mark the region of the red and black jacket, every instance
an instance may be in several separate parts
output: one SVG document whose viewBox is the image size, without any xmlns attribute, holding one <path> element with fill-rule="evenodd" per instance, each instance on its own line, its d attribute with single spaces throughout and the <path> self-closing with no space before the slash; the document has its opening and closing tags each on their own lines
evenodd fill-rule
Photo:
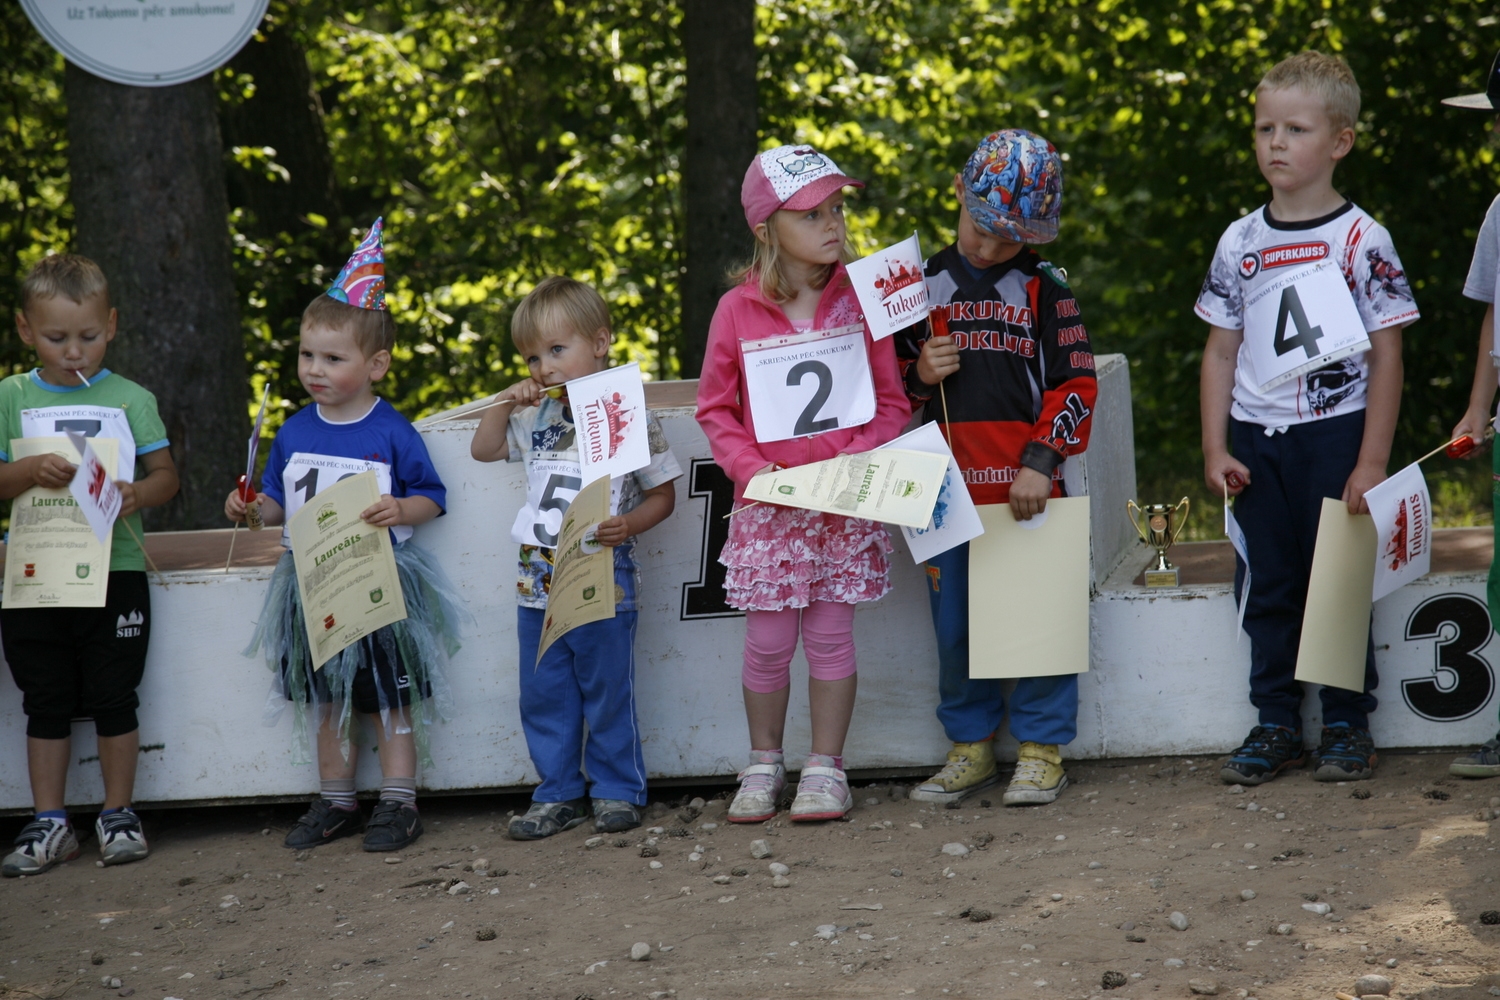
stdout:
<svg viewBox="0 0 1500 1000">
<path fill-rule="evenodd" d="M 960 346 L 960 368 L 943 382 L 953 450 L 975 504 L 1005 503 L 1018 468 L 1025 465 L 1053 478 L 1053 496 L 1062 496 L 1059 468 L 1066 457 L 1086 450 L 1097 393 L 1094 358 L 1080 312 L 1064 273 L 1026 246 L 1013 258 L 974 277 L 953 245 L 927 259 L 925 278 L 934 305 L 931 320 L 895 333 L 896 350 L 908 396 L 925 423 L 945 419 L 938 387 L 926 385 L 918 378 L 916 361 L 928 336 L 948 332 Z"/>
</svg>

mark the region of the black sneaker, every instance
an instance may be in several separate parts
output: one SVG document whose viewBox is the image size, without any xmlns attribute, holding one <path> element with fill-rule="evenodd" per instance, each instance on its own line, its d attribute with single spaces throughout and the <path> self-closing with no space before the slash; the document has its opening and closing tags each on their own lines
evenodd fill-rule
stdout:
<svg viewBox="0 0 1500 1000">
<path fill-rule="evenodd" d="M 1242 746 L 1235 750 L 1219 772 L 1223 782 L 1247 785 L 1258 785 L 1273 778 L 1286 768 L 1303 766 L 1306 762 L 1306 752 L 1299 732 L 1285 727 L 1256 725 L 1250 732 Z"/>
<path fill-rule="evenodd" d="M 359 809 L 347 810 L 335 807 L 330 800 L 320 797 L 313 801 L 308 811 L 298 819 L 283 841 L 287 848 L 300 849 L 315 847 L 358 832 L 364 826 Z"/>
<path fill-rule="evenodd" d="M 639 827 L 642 823 L 638 807 L 632 803 L 624 800 L 594 799 L 592 805 L 595 820 L 594 825 L 596 831 L 600 833 L 613 833 L 622 832 Z"/>
<path fill-rule="evenodd" d="M 377 804 L 367 825 L 363 845 L 364 851 L 375 852 L 398 850 L 412 843 L 422 835 L 423 827 L 416 807 L 394 799 L 381 799 Z"/>
<path fill-rule="evenodd" d="M 507 831 L 512 839 L 525 841 L 542 839 L 573 828 L 585 822 L 591 814 L 589 800 L 584 798 L 559 802 L 533 802 L 525 814 L 511 818 Z"/>
<path fill-rule="evenodd" d="M 1455 758 L 1449 767 L 1449 775 L 1472 778 L 1485 778 L 1500 775 L 1500 733 L 1496 737 L 1482 744 L 1472 752 Z"/>
<path fill-rule="evenodd" d="M 1353 727 L 1344 722 L 1323 728 L 1320 745 L 1315 755 L 1314 779 L 1324 781 L 1361 780 L 1371 778 L 1379 759 L 1371 736 L 1368 730 Z"/>
</svg>

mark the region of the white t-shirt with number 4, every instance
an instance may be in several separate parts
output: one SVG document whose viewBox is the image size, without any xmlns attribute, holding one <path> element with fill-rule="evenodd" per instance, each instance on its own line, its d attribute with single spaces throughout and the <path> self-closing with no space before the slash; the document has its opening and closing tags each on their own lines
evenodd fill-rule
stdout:
<svg viewBox="0 0 1500 1000">
<path fill-rule="evenodd" d="M 1236 419 L 1275 428 L 1356 412 L 1365 407 L 1368 367 L 1364 351 L 1341 357 L 1328 346 L 1349 333 L 1341 324 L 1358 320 L 1366 333 L 1413 322 L 1419 315 L 1406 277 L 1387 230 L 1350 201 L 1339 209 L 1318 219 L 1289 223 L 1272 220 L 1267 206 L 1232 223 L 1220 239 L 1195 309 L 1200 318 L 1221 328 L 1245 330 L 1237 359 L 1232 414 Z M 1308 360 L 1327 356 L 1327 362 L 1263 390 L 1275 372 L 1256 372 L 1255 357 L 1260 356 L 1264 370 L 1277 365 L 1291 372 Z M 1329 300 L 1328 264 L 1336 265 L 1355 307 L 1352 316 L 1342 302 Z"/>
</svg>

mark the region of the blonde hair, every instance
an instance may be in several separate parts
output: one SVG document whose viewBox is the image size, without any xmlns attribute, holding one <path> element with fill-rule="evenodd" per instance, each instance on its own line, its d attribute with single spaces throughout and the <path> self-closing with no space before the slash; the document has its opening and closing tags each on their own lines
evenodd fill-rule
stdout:
<svg viewBox="0 0 1500 1000">
<path fill-rule="evenodd" d="M 366 309 L 337 300 L 326 294 L 320 294 L 305 308 L 301 322 L 301 327 L 320 326 L 330 329 L 348 331 L 364 358 L 368 359 L 380 351 L 392 352 L 396 341 L 396 322 L 388 310 Z"/>
<path fill-rule="evenodd" d="M 523 352 L 549 331 L 565 328 L 579 337 L 591 338 L 601 329 L 609 332 L 612 328 L 607 304 L 593 287 L 569 277 L 558 275 L 544 278 L 517 306 L 511 321 L 512 342 Z"/>
<path fill-rule="evenodd" d="M 777 213 L 773 213 L 766 221 L 767 237 L 764 241 L 756 236 L 753 254 L 750 260 L 730 269 L 727 274 L 728 281 L 736 285 L 751 279 L 756 280 L 762 297 L 777 303 L 789 302 L 797 294 L 786 274 L 782 264 L 782 255 L 776 229 Z M 828 265 L 809 282 L 812 288 L 820 290 L 826 286 L 836 270 L 836 265 Z M 848 239 L 847 231 L 840 255 L 841 262 L 847 264 L 858 258 Z"/>
<path fill-rule="evenodd" d="M 79 254 L 50 254 L 36 263 L 27 274 L 21 285 L 21 302 L 23 311 L 38 299 L 48 299 L 63 296 L 79 305 L 94 295 L 103 294 L 105 307 L 109 305 L 108 282 L 101 268 L 92 260 Z"/>
<path fill-rule="evenodd" d="M 1257 96 L 1263 91 L 1300 88 L 1322 99 L 1327 116 L 1336 131 L 1356 127 L 1361 103 L 1360 89 L 1351 69 L 1342 58 L 1315 51 L 1305 51 L 1281 61 L 1263 76 L 1256 89 Z"/>
</svg>

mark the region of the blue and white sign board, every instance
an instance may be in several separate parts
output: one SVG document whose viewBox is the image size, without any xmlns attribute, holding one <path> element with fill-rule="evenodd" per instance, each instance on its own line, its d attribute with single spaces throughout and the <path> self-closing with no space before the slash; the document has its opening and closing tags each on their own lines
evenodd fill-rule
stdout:
<svg viewBox="0 0 1500 1000">
<path fill-rule="evenodd" d="M 67 59 L 96 76 L 124 85 L 159 87 L 188 82 L 216 70 L 230 60 L 250 38 L 265 15 L 269 0 L 106 0 L 85 3 L 66 0 L 21 0 L 21 6 L 40 34 Z"/>
</svg>

